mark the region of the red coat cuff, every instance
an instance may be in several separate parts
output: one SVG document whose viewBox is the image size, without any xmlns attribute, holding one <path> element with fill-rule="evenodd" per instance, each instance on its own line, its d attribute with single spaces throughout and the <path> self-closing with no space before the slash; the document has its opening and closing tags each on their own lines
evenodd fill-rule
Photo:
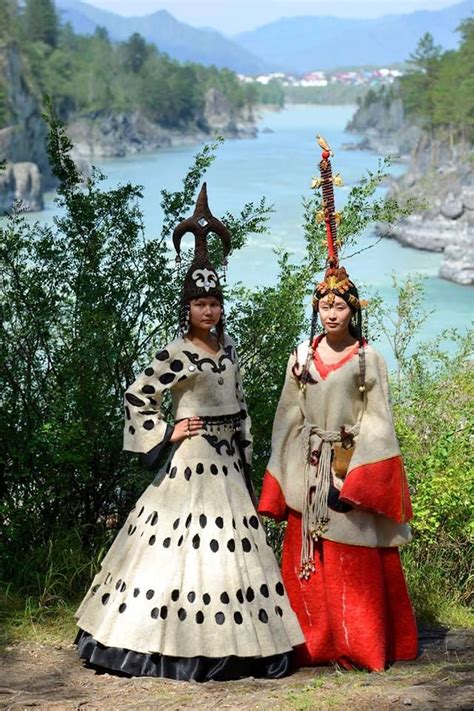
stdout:
<svg viewBox="0 0 474 711">
<path fill-rule="evenodd" d="M 268 470 L 265 473 L 258 508 L 258 512 L 263 515 L 269 516 L 278 521 L 286 520 L 287 516 L 287 512 L 288 508 L 282 491 L 279 483 Z"/>
<path fill-rule="evenodd" d="M 360 466 L 349 472 L 340 492 L 340 498 L 346 502 L 383 515 L 398 523 L 405 523 L 412 518 L 413 514 L 407 481 L 401 456 L 397 456 L 385 460 Z"/>
</svg>

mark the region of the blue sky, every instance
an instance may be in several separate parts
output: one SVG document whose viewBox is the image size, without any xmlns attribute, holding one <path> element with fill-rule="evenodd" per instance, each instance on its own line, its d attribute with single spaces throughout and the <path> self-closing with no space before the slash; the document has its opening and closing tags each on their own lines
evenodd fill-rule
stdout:
<svg viewBox="0 0 474 711">
<path fill-rule="evenodd" d="M 412 12 L 418 10 L 436 10 L 456 4 L 459 0 L 275 0 L 83 0 L 91 4 L 124 15 L 140 15 L 149 14 L 161 9 L 167 9 L 177 19 L 192 25 L 213 27 L 229 35 L 254 28 L 285 16 L 306 15 L 330 15 L 342 17 L 375 17 L 387 14 Z"/>
</svg>

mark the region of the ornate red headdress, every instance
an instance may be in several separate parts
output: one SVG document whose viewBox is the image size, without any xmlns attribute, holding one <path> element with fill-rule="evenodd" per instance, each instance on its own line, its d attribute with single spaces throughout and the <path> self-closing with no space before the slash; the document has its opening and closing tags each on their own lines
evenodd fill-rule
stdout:
<svg viewBox="0 0 474 711">
<path fill-rule="evenodd" d="M 309 378 L 309 366 L 313 356 L 313 351 L 317 326 L 318 307 L 321 299 L 327 298 L 331 305 L 337 295 L 348 303 L 354 313 L 350 328 L 352 333 L 359 342 L 360 392 L 365 392 L 365 368 L 364 339 L 362 333 L 362 316 L 361 309 L 367 302 L 360 302 L 357 288 L 351 280 L 345 268 L 339 265 L 338 249 L 341 246 L 337 236 L 337 229 L 341 218 L 339 213 L 335 211 L 334 186 L 342 186 L 342 180 L 339 174 L 333 176 L 330 158 L 334 154 L 323 137 L 317 135 L 317 142 L 322 149 L 322 156 L 319 166 L 321 176 L 312 180 L 311 188 L 322 190 L 322 208 L 316 215 L 316 220 L 320 223 L 324 222 L 326 227 L 327 265 L 324 280 L 318 283 L 315 287 L 313 295 L 313 317 L 307 358 L 300 381 L 300 386 L 304 391 Z"/>
<path fill-rule="evenodd" d="M 341 245 L 337 237 L 337 229 L 341 219 L 340 214 L 335 210 L 334 185 L 342 186 L 342 180 L 339 174 L 333 176 L 331 163 L 330 159 L 333 153 L 323 136 L 317 135 L 317 141 L 322 149 L 322 157 L 319 164 L 320 178 L 314 178 L 311 185 L 313 189 L 321 188 L 322 194 L 322 210 L 315 215 L 318 222 L 324 222 L 326 227 L 327 267 L 324 280 L 316 285 L 313 298 L 313 307 L 317 312 L 319 300 L 327 296 L 330 302 L 334 301 L 335 296 L 339 296 L 345 299 L 354 310 L 360 310 L 361 304 L 357 296 L 353 293 L 356 289 L 345 268 L 339 265 L 338 249 Z"/>
</svg>

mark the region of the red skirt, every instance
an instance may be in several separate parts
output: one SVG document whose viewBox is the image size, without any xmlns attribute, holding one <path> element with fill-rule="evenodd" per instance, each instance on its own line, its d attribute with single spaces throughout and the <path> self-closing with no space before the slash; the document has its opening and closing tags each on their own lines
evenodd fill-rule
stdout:
<svg viewBox="0 0 474 711">
<path fill-rule="evenodd" d="M 315 552 L 316 571 L 307 582 L 299 578 L 301 544 L 301 515 L 290 510 L 283 546 L 282 574 L 292 607 L 297 615 L 307 642 L 296 649 L 296 665 L 303 666 L 336 663 L 345 668 L 357 667 L 377 671 L 384 670 L 389 662 L 416 659 L 418 646 L 417 627 L 402 568 L 398 548 L 371 548 L 338 543 L 327 540 L 319 540 Z"/>
</svg>

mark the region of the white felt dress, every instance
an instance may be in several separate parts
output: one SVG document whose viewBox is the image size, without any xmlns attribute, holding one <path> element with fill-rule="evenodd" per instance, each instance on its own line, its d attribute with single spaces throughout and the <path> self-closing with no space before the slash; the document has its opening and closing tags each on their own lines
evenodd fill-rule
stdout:
<svg viewBox="0 0 474 711">
<path fill-rule="evenodd" d="M 104 559 L 100 570 L 76 613 L 78 626 L 101 644 L 140 652 L 185 657 L 224 657 L 230 655 L 241 657 L 264 657 L 284 653 L 303 642 L 303 636 L 284 589 L 277 563 L 251 499 L 245 477 L 251 458 L 250 420 L 247 413 L 233 341 L 226 336 L 223 348 L 215 357 L 179 337 L 158 353 L 153 361 L 126 392 L 126 416 L 124 449 L 134 452 L 147 453 L 168 441 L 172 430 L 159 411 L 163 391 L 170 388 L 175 420 L 201 415 L 206 421 L 206 427 L 199 436 L 175 444 L 156 477 L 137 502 Z"/>
</svg>

